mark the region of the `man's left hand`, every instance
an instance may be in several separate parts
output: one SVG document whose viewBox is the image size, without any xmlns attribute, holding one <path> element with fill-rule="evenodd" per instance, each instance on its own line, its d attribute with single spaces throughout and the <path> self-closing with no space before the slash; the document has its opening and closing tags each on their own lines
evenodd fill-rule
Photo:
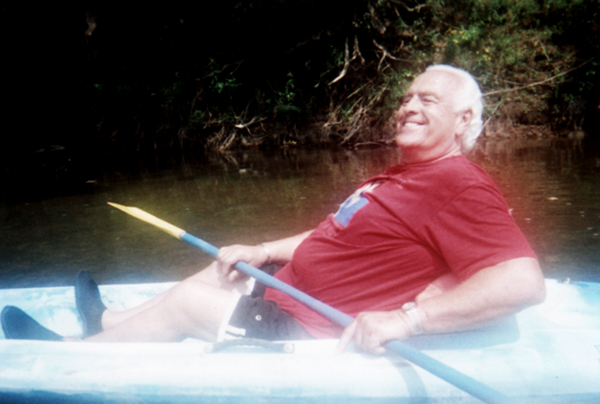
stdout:
<svg viewBox="0 0 600 404">
<path fill-rule="evenodd" d="M 403 340 L 411 336 L 411 331 L 406 314 L 399 310 L 393 311 L 367 312 L 360 313 L 350 325 L 346 327 L 341 337 L 337 347 L 337 352 L 342 353 L 352 340 L 357 349 L 366 351 L 375 354 L 382 354 L 386 351 L 384 344 L 391 340 Z"/>
</svg>

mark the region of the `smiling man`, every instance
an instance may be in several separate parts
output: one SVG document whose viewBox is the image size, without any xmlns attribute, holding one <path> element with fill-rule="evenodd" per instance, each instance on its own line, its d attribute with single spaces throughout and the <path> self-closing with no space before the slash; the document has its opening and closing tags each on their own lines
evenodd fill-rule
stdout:
<svg viewBox="0 0 600 404">
<path fill-rule="evenodd" d="M 482 129 L 482 110 L 481 93 L 475 80 L 465 71 L 448 66 L 431 66 L 426 72 L 416 78 L 404 96 L 397 114 L 396 143 L 402 150 L 402 165 L 406 183 L 410 177 L 415 190 L 412 196 L 402 195 L 398 200 L 413 198 L 415 203 L 404 207 L 403 221 L 416 223 L 413 229 L 424 228 L 423 235 L 417 234 L 417 243 L 435 251 L 435 257 L 444 260 L 440 265 L 450 271 L 434 281 L 416 296 L 414 303 L 404 304 L 401 310 L 359 313 L 356 321 L 343 332 L 340 345 L 342 349 L 353 339 L 358 347 L 377 353 L 384 352 L 383 343 L 393 339 L 404 339 L 414 334 L 445 332 L 477 327 L 518 311 L 527 306 L 541 302 L 545 296 L 543 277 L 537 261 L 528 244 L 514 224 L 502 197 L 494 184 L 480 168 L 466 160 L 464 156 L 473 146 Z M 420 261 L 423 267 L 427 266 L 426 261 Z"/>
<path fill-rule="evenodd" d="M 364 182 L 336 213 L 330 215 L 315 229 L 296 236 L 255 246 L 236 245 L 222 248 L 215 261 L 207 268 L 139 307 L 123 312 L 108 311 L 101 301 L 96 284 L 86 272 L 76 278 L 76 299 L 89 341 L 176 341 L 188 337 L 216 340 L 227 336 L 273 339 L 340 338 L 340 351 L 353 341 L 358 348 L 382 354 L 385 342 L 394 339 L 405 339 L 418 334 L 445 332 L 478 327 L 542 301 L 545 297 L 544 280 L 534 253 L 515 223 L 500 192 L 484 171 L 464 156 L 472 147 L 481 131 L 482 95 L 475 80 L 467 72 L 448 66 L 433 66 L 415 79 L 403 99 L 397 114 L 396 142 L 402 152 L 401 163 Z M 336 308 L 357 318 L 352 324 L 343 329 L 279 291 L 254 285 L 232 267 L 239 260 L 258 267 L 273 263 L 284 265 L 275 277 Z M 19 335 L 18 312 L 2 316 L 5 334 Z"/>
</svg>

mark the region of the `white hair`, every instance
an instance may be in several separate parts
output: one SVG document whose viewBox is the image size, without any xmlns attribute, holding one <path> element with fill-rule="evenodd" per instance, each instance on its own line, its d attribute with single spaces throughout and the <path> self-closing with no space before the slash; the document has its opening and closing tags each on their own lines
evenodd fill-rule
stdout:
<svg viewBox="0 0 600 404">
<path fill-rule="evenodd" d="M 425 71 L 438 71 L 447 72 L 455 75 L 461 81 L 461 88 L 459 93 L 455 95 L 456 103 L 455 109 L 459 112 L 470 110 L 472 113 L 472 118 L 469 126 L 461 137 L 461 151 L 465 153 L 471 150 L 482 130 L 483 126 L 482 114 L 483 110 L 482 94 L 478 84 L 470 73 L 464 70 L 448 65 L 440 65 L 429 66 Z"/>
</svg>

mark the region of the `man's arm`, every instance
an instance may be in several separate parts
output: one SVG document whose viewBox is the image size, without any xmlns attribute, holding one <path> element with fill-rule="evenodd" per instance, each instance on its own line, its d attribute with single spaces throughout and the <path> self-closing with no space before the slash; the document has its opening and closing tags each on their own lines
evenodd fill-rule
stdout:
<svg viewBox="0 0 600 404">
<path fill-rule="evenodd" d="M 495 320 L 515 313 L 529 306 L 541 303 L 545 298 L 545 285 L 543 276 L 537 260 L 530 258 L 516 258 L 479 271 L 457 287 L 441 295 L 422 301 L 419 306 L 424 332 L 433 333 L 461 330 L 477 327 Z"/>
<path fill-rule="evenodd" d="M 418 311 L 424 333 L 440 333 L 475 328 L 505 316 L 513 314 L 531 305 L 542 303 L 545 298 L 545 289 L 544 278 L 536 259 L 525 257 L 510 260 L 481 270 L 451 290 L 418 301 Z M 353 339 L 357 348 L 379 354 L 385 352 L 384 343 L 394 339 L 405 339 L 414 334 L 408 317 L 401 309 L 388 312 L 368 312 L 360 313 L 354 322 L 345 329 L 340 341 L 339 350 L 343 350 Z"/>
<path fill-rule="evenodd" d="M 260 267 L 271 262 L 280 264 L 284 264 L 291 261 L 294 252 L 298 245 L 311 234 L 313 230 L 312 230 L 287 238 L 275 241 L 267 242 L 255 246 L 241 245 L 234 245 L 221 248 L 217 255 L 218 268 L 222 275 L 232 280 L 242 275 L 239 271 L 233 269 L 233 265 L 239 261 L 243 261 L 255 267 Z"/>
</svg>

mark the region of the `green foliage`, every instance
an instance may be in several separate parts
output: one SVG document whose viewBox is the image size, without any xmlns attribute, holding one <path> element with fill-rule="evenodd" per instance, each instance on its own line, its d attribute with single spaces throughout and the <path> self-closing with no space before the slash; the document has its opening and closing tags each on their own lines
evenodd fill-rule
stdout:
<svg viewBox="0 0 600 404">
<path fill-rule="evenodd" d="M 549 109 L 549 104 L 564 102 L 563 93 L 578 93 L 584 98 L 598 100 L 599 86 L 595 73 L 599 39 L 597 17 L 600 1 L 525 0 L 516 2 L 511 0 L 460 0 L 449 2 L 441 0 L 430 0 L 421 16 L 422 21 L 428 23 L 412 24 L 411 28 L 420 40 L 412 46 L 423 50 L 423 64 L 442 63 L 455 65 L 471 72 L 477 77 L 485 92 L 494 94 L 487 97 L 488 111 L 507 116 L 514 122 L 541 124 L 560 121 L 548 114 L 550 110 L 566 112 L 560 108 Z M 583 43 L 581 35 L 588 31 L 589 41 Z M 577 86 L 568 84 L 576 81 Z"/>
<path fill-rule="evenodd" d="M 295 87 L 293 73 L 288 73 L 284 88 L 280 91 L 274 91 L 275 98 L 267 100 L 267 104 L 272 111 L 277 122 L 282 123 L 298 120 L 298 116 L 301 112 Z"/>
<path fill-rule="evenodd" d="M 97 125 L 105 133 L 134 131 L 138 145 L 153 147 L 183 139 L 219 147 L 266 142 L 282 143 L 282 139 L 304 131 L 316 134 L 308 141 L 353 143 L 390 137 L 389 121 L 406 86 L 427 66 L 434 63 L 448 63 L 472 72 L 489 95 L 486 99 L 488 113 L 509 116 L 513 122 L 548 123 L 549 114 L 566 115 L 566 105 L 583 98 L 596 105 L 599 100 L 598 19 L 599 1 L 590 0 L 348 0 L 265 0 L 245 2 L 226 0 L 183 8 L 169 7 L 106 7 L 98 18 L 98 29 L 88 41 L 88 86 Z M 271 136 L 274 127 L 281 136 Z M 214 142 L 216 132 L 222 142 Z"/>
<path fill-rule="evenodd" d="M 230 92 L 238 88 L 241 84 L 237 82 L 235 77 L 230 77 L 220 80 L 214 77 L 210 84 L 210 89 L 220 94 L 224 92 Z"/>
<path fill-rule="evenodd" d="M 205 114 L 204 112 L 199 110 L 195 110 L 192 114 L 189 121 L 189 128 L 193 130 L 195 130 L 199 129 L 204 125 L 205 121 Z"/>
</svg>

